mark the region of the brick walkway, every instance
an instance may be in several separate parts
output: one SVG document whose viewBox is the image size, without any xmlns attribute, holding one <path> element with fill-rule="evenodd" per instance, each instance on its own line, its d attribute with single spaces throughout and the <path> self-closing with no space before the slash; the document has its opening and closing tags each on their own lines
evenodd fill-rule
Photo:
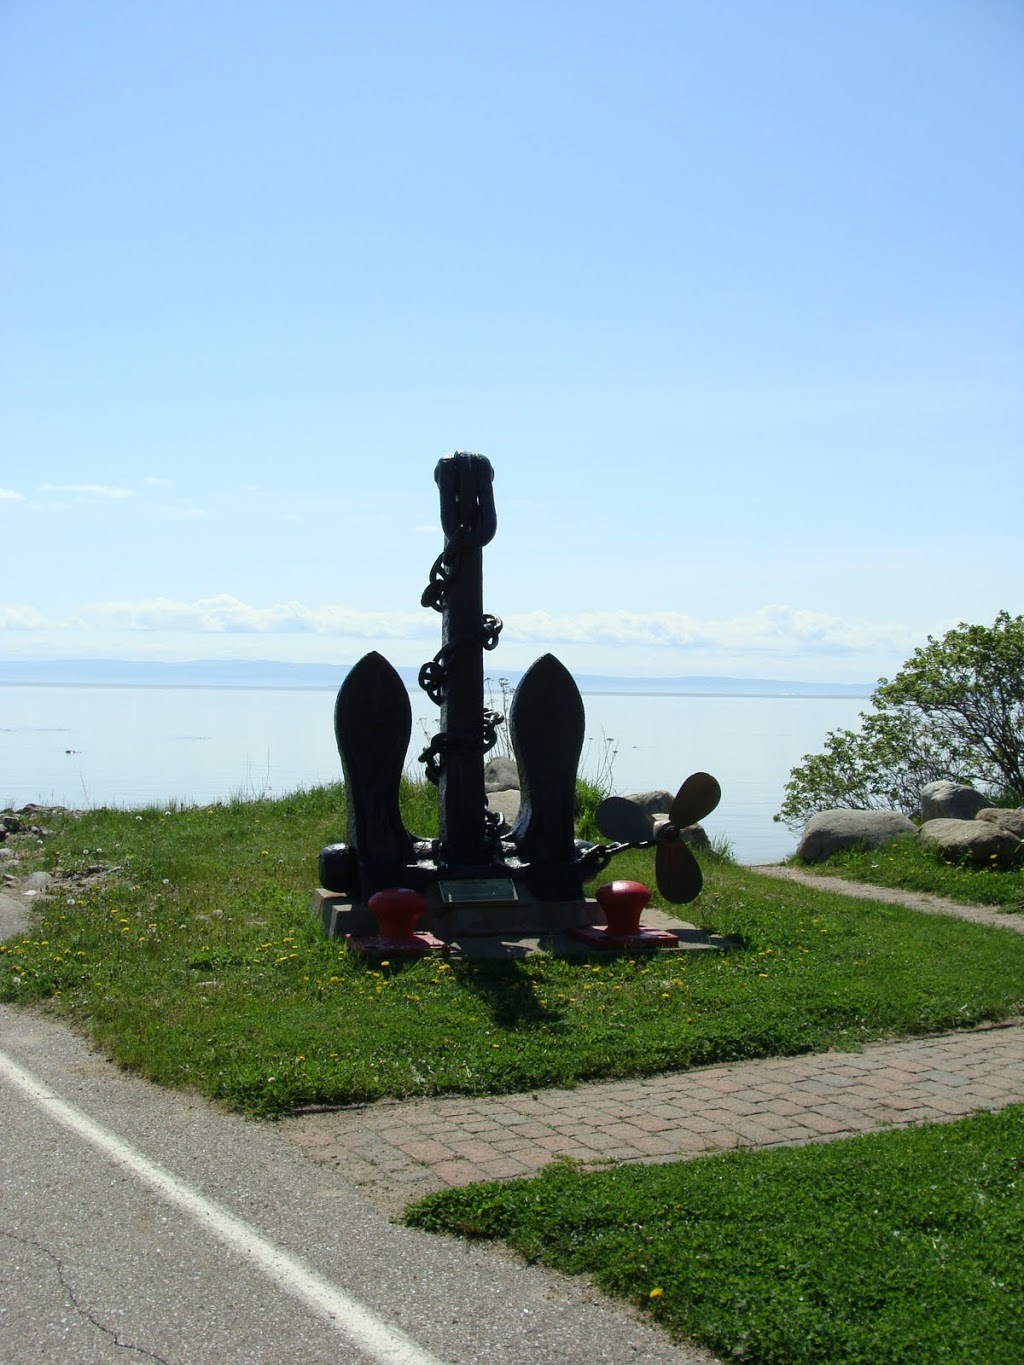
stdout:
<svg viewBox="0 0 1024 1365">
<path fill-rule="evenodd" d="M 530 1175 L 560 1156 L 598 1165 L 619 1161 L 665 1161 L 738 1146 L 779 1146 L 853 1135 L 884 1126 L 951 1120 L 979 1109 L 996 1110 L 1010 1103 L 1024 1103 L 1024 1019 L 1014 1023 L 904 1042 L 873 1045 L 858 1053 L 834 1053 L 715 1066 L 651 1079 L 585 1084 L 577 1088 L 477 1099 L 454 1097 L 406 1102 L 387 1102 L 283 1120 L 281 1131 L 312 1158 L 339 1168 L 376 1202 L 397 1213 L 410 1200 L 442 1188 L 482 1180 Z"/>
<path fill-rule="evenodd" d="M 710 1067 L 646 1080 L 584 1084 L 576 1088 L 470 1100 L 460 1097 L 404 1102 L 393 1101 L 282 1120 L 281 1131 L 311 1157 L 341 1169 L 382 1206 L 397 1212 L 410 1200 L 446 1187 L 533 1174 L 554 1159 L 565 1157 L 599 1166 L 619 1161 L 658 1162 L 739 1146 L 776 1146 L 827 1140 L 890 1126 L 943 1121 L 1024 1101 L 1024 1019 L 1009 1024 L 903 1042 L 872 1045 L 857 1053 L 830 1053 Z M 777 865 L 758 867 L 760 873 L 808 882 L 853 896 L 895 901 L 926 912 L 952 915 L 1022 933 L 1024 917 L 984 907 L 958 905 L 934 896 L 871 887 Z"/>
</svg>

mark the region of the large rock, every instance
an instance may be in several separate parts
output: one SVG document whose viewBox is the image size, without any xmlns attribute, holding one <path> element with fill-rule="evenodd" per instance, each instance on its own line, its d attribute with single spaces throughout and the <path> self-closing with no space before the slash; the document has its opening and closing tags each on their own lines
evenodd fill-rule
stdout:
<svg viewBox="0 0 1024 1365">
<path fill-rule="evenodd" d="M 985 797 L 970 786 L 946 780 L 927 783 L 922 789 L 920 798 L 922 823 L 937 819 L 973 820 L 980 810 L 990 806 L 990 799 Z"/>
<path fill-rule="evenodd" d="M 923 842 L 938 849 L 943 857 L 953 862 L 966 862 L 978 867 L 1012 868 L 1020 863 L 1024 845 L 1015 835 L 991 822 L 973 819 L 934 819 L 926 822 L 920 827 L 920 837 Z"/>
<path fill-rule="evenodd" d="M 512 790 L 490 791 L 486 797 L 488 809 L 496 811 L 502 816 L 501 833 L 506 833 L 510 830 L 518 816 L 521 802 L 521 795 L 519 790 Z"/>
<path fill-rule="evenodd" d="M 698 823 L 680 829 L 680 837 L 683 842 L 692 848 L 700 850 L 707 850 L 711 848 L 711 842 L 703 826 Z"/>
<path fill-rule="evenodd" d="M 990 807 L 979 811 L 976 818 L 992 824 L 1013 834 L 1019 839 L 1024 840 L 1024 808 L 1000 808 Z"/>
<path fill-rule="evenodd" d="M 496 756 L 486 763 L 484 769 L 485 792 L 502 791 L 513 789 L 518 791 L 520 786 L 517 765 L 514 759 L 504 756 Z"/>
<path fill-rule="evenodd" d="M 905 834 L 916 834 L 916 827 L 910 819 L 898 812 L 885 810 L 856 810 L 843 808 L 819 812 L 808 821 L 797 848 L 797 856 L 807 862 L 821 861 L 843 849 L 855 847 L 877 847 Z"/>
<path fill-rule="evenodd" d="M 651 816 L 667 814 L 674 798 L 673 794 L 665 790 L 651 790 L 628 794 L 625 798 L 637 805 L 647 814 Z"/>
</svg>

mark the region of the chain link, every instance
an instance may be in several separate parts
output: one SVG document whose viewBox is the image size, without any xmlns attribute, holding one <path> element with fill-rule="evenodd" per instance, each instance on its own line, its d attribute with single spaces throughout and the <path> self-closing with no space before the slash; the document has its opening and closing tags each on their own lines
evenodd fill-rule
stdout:
<svg viewBox="0 0 1024 1365">
<path fill-rule="evenodd" d="M 458 650 L 479 647 L 488 652 L 496 648 L 503 625 L 500 618 L 492 614 L 484 614 L 476 636 L 465 636 L 442 646 L 433 659 L 423 664 L 418 672 L 418 684 L 436 706 L 442 706 L 445 696 L 450 660 Z M 425 764 L 427 778 L 436 785 L 439 781 L 447 753 L 453 750 L 487 753 L 497 742 L 496 727 L 505 721 L 497 712 L 485 709 L 482 718 L 482 732 L 479 739 L 442 732 L 435 735 L 418 758 Z M 463 547 L 476 543 L 476 534 L 471 527 L 460 524 L 446 542 L 445 548 L 432 565 L 428 584 L 421 596 L 421 605 L 442 613 L 450 582 L 460 569 Z"/>
<path fill-rule="evenodd" d="M 482 714 L 481 727 L 478 735 L 442 731 L 435 734 L 419 756 L 419 761 L 425 765 L 427 779 L 434 785 L 438 785 L 447 753 L 454 751 L 465 753 L 487 753 L 497 742 L 497 727 L 504 723 L 504 718 L 494 710 L 485 709 Z"/>
</svg>

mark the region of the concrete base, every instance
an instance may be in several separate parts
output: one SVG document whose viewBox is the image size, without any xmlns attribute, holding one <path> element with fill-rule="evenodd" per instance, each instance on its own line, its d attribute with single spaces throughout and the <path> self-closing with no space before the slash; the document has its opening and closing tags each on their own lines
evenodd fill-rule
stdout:
<svg viewBox="0 0 1024 1365">
<path fill-rule="evenodd" d="M 449 943 L 452 957 L 505 959 L 545 952 L 560 956 L 590 956 L 595 950 L 571 934 L 571 929 L 605 925 L 605 913 L 594 899 L 569 902 L 543 902 L 526 897 L 513 902 L 467 902 L 430 905 L 416 928 Z M 329 938 L 372 938 L 380 932 L 376 920 L 366 905 L 318 887 L 313 894 L 311 910 Z M 651 944 L 660 951 L 724 950 L 734 946 L 728 939 L 704 932 L 695 925 L 648 906 L 643 915 L 644 926 L 669 932 L 677 938 L 675 944 Z"/>
</svg>

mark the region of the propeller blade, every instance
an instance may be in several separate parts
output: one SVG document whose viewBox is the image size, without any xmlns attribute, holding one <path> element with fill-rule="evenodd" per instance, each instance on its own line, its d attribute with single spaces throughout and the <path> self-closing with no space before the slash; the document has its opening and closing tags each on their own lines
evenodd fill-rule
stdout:
<svg viewBox="0 0 1024 1365">
<path fill-rule="evenodd" d="M 721 798 L 721 789 L 717 780 L 708 773 L 699 772 L 693 774 L 684 781 L 675 796 L 668 814 L 671 822 L 681 828 L 695 824 L 702 820 L 716 808 Z"/>
<path fill-rule="evenodd" d="M 700 893 L 703 883 L 703 876 L 699 865 L 687 845 L 680 840 L 656 844 L 655 872 L 658 888 L 664 899 L 673 904 L 683 904 L 692 901 Z"/>
<path fill-rule="evenodd" d="M 653 837 L 654 821 L 635 803 L 622 796 L 609 796 L 601 802 L 595 812 L 595 822 L 603 835 L 612 841 L 628 843 L 648 840 Z"/>
</svg>

